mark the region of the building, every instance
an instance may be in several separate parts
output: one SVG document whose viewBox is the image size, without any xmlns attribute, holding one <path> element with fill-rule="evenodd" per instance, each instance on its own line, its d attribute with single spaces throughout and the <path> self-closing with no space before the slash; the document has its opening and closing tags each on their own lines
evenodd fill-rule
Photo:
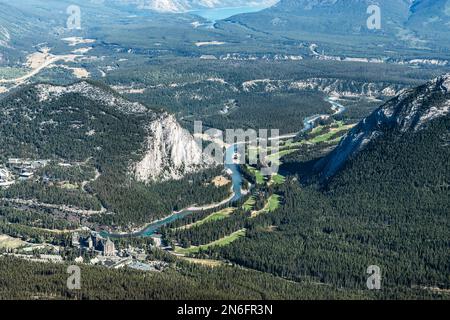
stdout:
<svg viewBox="0 0 450 320">
<path fill-rule="evenodd" d="M 142 262 L 134 261 L 128 265 L 129 268 L 141 271 L 155 271 L 157 270 L 150 265 Z"/>
<path fill-rule="evenodd" d="M 103 246 L 103 243 L 106 239 L 102 237 L 99 233 L 93 231 L 92 233 L 91 231 L 91 237 L 93 242 L 93 246 L 97 249 L 101 250 Z"/>
<path fill-rule="evenodd" d="M 9 171 L 8 170 L 4 168 L 0 168 L 0 181 L 7 181 L 9 179 L 10 175 Z"/>
<path fill-rule="evenodd" d="M 42 261 L 56 263 L 63 263 L 63 257 L 59 255 L 42 254 L 39 256 Z"/>
<path fill-rule="evenodd" d="M 27 180 L 31 178 L 34 174 L 34 173 L 25 169 L 22 169 L 20 175 L 19 175 L 21 180 Z"/>
<path fill-rule="evenodd" d="M 8 169 L 4 168 L 0 168 L 0 187 L 7 187 L 15 183 L 13 176 L 11 174 Z"/>
<path fill-rule="evenodd" d="M 106 242 L 103 246 L 103 255 L 106 256 L 115 256 L 115 246 L 113 242 L 108 238 Z"/>
<path fill-rule="evenodd" d="M 37 161 L 32 161 L 30 165 L 30 168 L 34 170 L 35 170 L 45 167 L 48 163 L 50 161 L 44 160 L 35 160 Z"/>
<path fill-rule="evenodd" d="M 8 160 L 8 165 L 11 167 L 19 166 L 24 162 L 20 159 L 16 158 L 12 158 Z"/>
<path fill-rule="evenodd" d="M 152 239 L 154 243 L 154 246 L 157 247 L 162 247 L 162 241 L 161 236 L 153 236 Z"/>
<path fill-rule="evenodd" d="M 80 264 L 84 262 L 84 260 L 82 256 L 75 258 L 75 263 Z"/>
<path fill-rule="evenodd" d="M 106 257 L 116 257 L 116 252 L 114 243 L 108 238 L 107 239 L 101 236 L 99 233 L 92 231 L 90 235 L 86 238 L 81 238 L 81 244 L 75 240 L 80 239 L 77 233 L 74 233 L 72 237 L 72 246 L 80 246 L 83 248 L 87 248 L 89 251 L 94 252 L 101 254 Z"/>
<path fill-rule="evenodd" d="M 79 238 L 80 238 L 78 233 L 76 232 L 75 231 L 72 235 L 72 246 L 75 247 L 79 247 L 80 245 Z"/>
</svg>

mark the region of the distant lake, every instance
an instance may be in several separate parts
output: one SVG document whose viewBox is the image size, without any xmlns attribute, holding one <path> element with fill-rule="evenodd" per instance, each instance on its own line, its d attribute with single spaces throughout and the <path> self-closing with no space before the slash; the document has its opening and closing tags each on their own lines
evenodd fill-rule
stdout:
<svg viewBox="0 0 450 320">
<path fill-rule="evenodd" d="M 243 6 L 245 7 L 237 7 L 219 8 L 209 9 L 195 10 L 188 12 L 202 17 L 212 22 L 216 22 L 216 21 L 225 19 L 238 14 L 256 12 L 260 11 L 268 7 Z"/>
</svg>

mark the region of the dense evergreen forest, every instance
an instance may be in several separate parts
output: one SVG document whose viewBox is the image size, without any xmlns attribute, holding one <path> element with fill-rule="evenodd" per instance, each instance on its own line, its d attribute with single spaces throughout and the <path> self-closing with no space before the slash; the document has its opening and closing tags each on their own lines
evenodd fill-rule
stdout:
<svg viewBox="0 0 450 320">
<path fill-rule="evenodd" d="M 366 292 L 367 296 L 355 291 L 345 292 L 310 282 L 296 283 L 256 271 L 248 270 L 226 266 L 214 268 L 206 267 L 180 262 L 176 264 L 177 270 L 171 268 L 162 272 L 141 272 L 129 270 L 117 270 L 98 267 L 81 266 L 81 290 L 68 290 L 66 285 L 68 276 L 65 265 L 34 263 L 15 259 L 0 257 L 0 299 L 72 299 L 85 300 L 110 299 L 187 300 L 192 299 L 201 300 L 205 299 L 222 300 L 242 299 L 249 300 L 274 299 L 338 299 L 375 298 L 374 293 Z"/>
<path fill-rule="evenodd" d="M 400 291 L 416 288 L 432 287 L 449 290 L 450 286 L 448 275 L 450 271 L 449 241 L 450 219 L 449 185 L 450 177 L 448 138 L 450 119 L 446 117 L 433 122 L 431 128 L 418 132 L 401 133 L 391 132 L 354 158 L 342 171 L 324 186 L 299 187 L 298 182 L 292 180 L 281 187 L 286 204 L 274 213 L 257 217 L 260 226 L 276 226 L 269 231 L 259 228 L 249 228 L 247 236 L 225 247 L 212 250 L 209 254 L 214 257 L 221 257 L 245 266 L 296 280 L 312 277 L 318 281 L 346 288 L 361 289 L 365 288 L 365 271 L 368 265 L 378 265 L 382 268 L 384 295 L 395 294 Z"/>
</svg>

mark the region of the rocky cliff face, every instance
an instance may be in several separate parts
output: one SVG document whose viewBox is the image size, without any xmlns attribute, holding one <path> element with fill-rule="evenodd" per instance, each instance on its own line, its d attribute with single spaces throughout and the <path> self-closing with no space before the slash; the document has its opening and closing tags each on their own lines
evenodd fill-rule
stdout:
<svg viewBox="0 0 450 320">
<path fill-rule="evenodd" d="M 214 164 L 212 158 L 204 155 L 201 148 L 196 142 L 191 134 L 180 126 L 173 115 L 163 113 L 150 123 L 147 129 L 148 135 L 146 146 L 145 155 L 141 161 L 134 165 L 134 175 L 139 181 L 148 182 L 152 181 L 178 179 L 189 173 L 193 173 L 206 168 Z"/>
<path fill-rule="evenodd" d="M 345 163 L 349 158 L 363 149 L 369 144 L 387 132 L 387 130 L 395 130 L 399 132 L 416 131 L 426 128 L 429 122 L 440 117 L 448 116 L 450 112 L 450 74 L 446 74 L 424 85 L 414 89 L 405 90 L 397 96 L 379 108 L 368 117 L 364 119 L 353 129 L 348 133 L 332 153 L 317 163 L 316 169 L 324 179 L 328 178 L 335 174 Z"/>
</svg>

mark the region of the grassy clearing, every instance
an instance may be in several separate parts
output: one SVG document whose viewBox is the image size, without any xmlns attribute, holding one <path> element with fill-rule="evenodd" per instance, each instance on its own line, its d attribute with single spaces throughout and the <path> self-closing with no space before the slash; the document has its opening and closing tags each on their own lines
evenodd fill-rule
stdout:
<svg viewBox="0 0 450 320">
<path fill-rule="evenodd" d="M 227 208 L 220 211 L 213 213 L 205 218 L 194 223 L 185 226 L 180 228 L 181 229 L 188 229 L 202 225 L 208 222 L 222 220 L 228 217 L 233 213 L 235 209 L 233 208 Z"/>
<path fill-rule="evenodd" d="M 242 229 L 231 234 L 230 235 L 218 240 L 211 242 L 211 243 L 199 246 L 191 246 L 190 248 L 186 248 L 176 247 L 175 249 L 175 253 L 186 255 L 186 254 L 190 254 L 197 253 L 201 250 L 205 250 L 214 247 L 219 246 L 219 247 L 228 245 L 229 244 L 240 238 L 245 236 L 246 232 L 246 229 Z"/>
<path fill-rule="evenodd" d="M 281 199 L 281 198 L 279 195 L 275 194 L 270 197 L 269 196 L 267 210 L 268 212 L 272 212 L 278 209 L 280 205 Z"/>
<path fill-rule="evenodd" d="M 265 183 L 265 179 L 261 172 L 255 168 L 248 165 L 247 164 L 247 168 L 251 174 L 255 177 L 256 183 L 257 185 L 261 185 Z"/>
<path fill-rule="evenodd" d="M 221 266 L 225 264 L 223 261 L 206 259 L 201 259 L 186 257 L 181 257 L 179 258 L 188 262 L 204 266 L 210 267 L 212 268 Z"/>
<path fill-rule="evenodd" d="M 66 183 L 60 186 L 62 187 L 60 188 L 70 190 L 74 190 L 78 189 L 78 185 L 69 183 Z"/>
<path fill-rule="evenodd" d="M 243 204 L 243 208 L 245 211 L 249 211 L 253 210 L 256 203 L 256 200 L 254 196 L 252 196 Z"/>
<path fill-rule="evenodd" d="M 305 144 L 315 144 L 324 142 L 331 143 L 335 143 L 340 141 L 342 137 L 339 137 L 332 139 L 334 135 L 340 132 L 345 131 L 352 129 L 355 125 L 345 125 L 343 121 L 336 121 L 332 125 L 315 127 L 308 135 L 311 138 L 302 141 L 294 142 L 292 139 L 287 141 L 282 147 L 288 148 L 292 148 L 299 147 Z M 315 136 L 312 139 L 311 136 Z"/>
<path fill-rule="evenodd" d="M 18 78 L 25 75 L 27 72 L 27 70 L 22 68 L 6 67 L 2 67 L 4 68 L 0 68 L 0 79 L 4 79 L 6 80 Z"/>
<path fill-rule="evenodd" d="M 270 185 L 280 185 L 285 183 L 286 178 L 283 176 L 279 174 L 276 174 L 272 176 L 270 181 L 269 184 Z"/>
<path fill-rule="evenodd" d="M 291 140 L 287 142 L 286 143 L 283 147 L 282 145 L 283 148 L 288 148 L 292 149 L 293 148 L 297 148 L 302 146 L 306 144 L 308 142 L 304 140 L 297 142 L 293 142 L 295 141 Z"/>
<path fill-rule="evenodd" d="M 21 247 L 25 245 L 26 243 L 20 239 L 11 237 L 7 235 L 0 235 L 0 248 L 7 249 L 16 249 Z"/>
<path fill-rule="evenodd" d="M 326 133 L 313 138 L 308 141 L 315 144 L 319 143 L 335 141 L 339 139 L 340 141 L 340 138 L 332 139 L 335 135 L 341 132 L 346 131 L 347 131 L 353 127 L 353 125 L 349 125 L 343 126 L 345 125 L 341 125 L 336 128 L 332 128 Z"/>
<path fill-rule="evenodd" d="M 270 161 L 280 163 L 280 159 L 285 156 L 295 152 L 299 150 L 300 149 L 293 148 L 295 149 L 290 149 L 281 151 L 277 153 L 269 155 L 267 158 Z"/>
<path fill-rule="evenodd" d="M 313 129 L 311 132 L 312 135 L 320 134 L 325 128 L 325 126 L 318 126 L 314 128 Z"/>
<path fill-rule="evenodd" d="M 279 208 L 280 204 L 280 199 L 282 198 L 278 195 L 274 194 L 275 195 L 270 196 L 264 208 L 258 211 L 256 211 L 252 212 L 251 217 L 252 218 L 254 218 L 260 215 L 260 214 L 273 212 L 274 211 Z"/>
</svg>

